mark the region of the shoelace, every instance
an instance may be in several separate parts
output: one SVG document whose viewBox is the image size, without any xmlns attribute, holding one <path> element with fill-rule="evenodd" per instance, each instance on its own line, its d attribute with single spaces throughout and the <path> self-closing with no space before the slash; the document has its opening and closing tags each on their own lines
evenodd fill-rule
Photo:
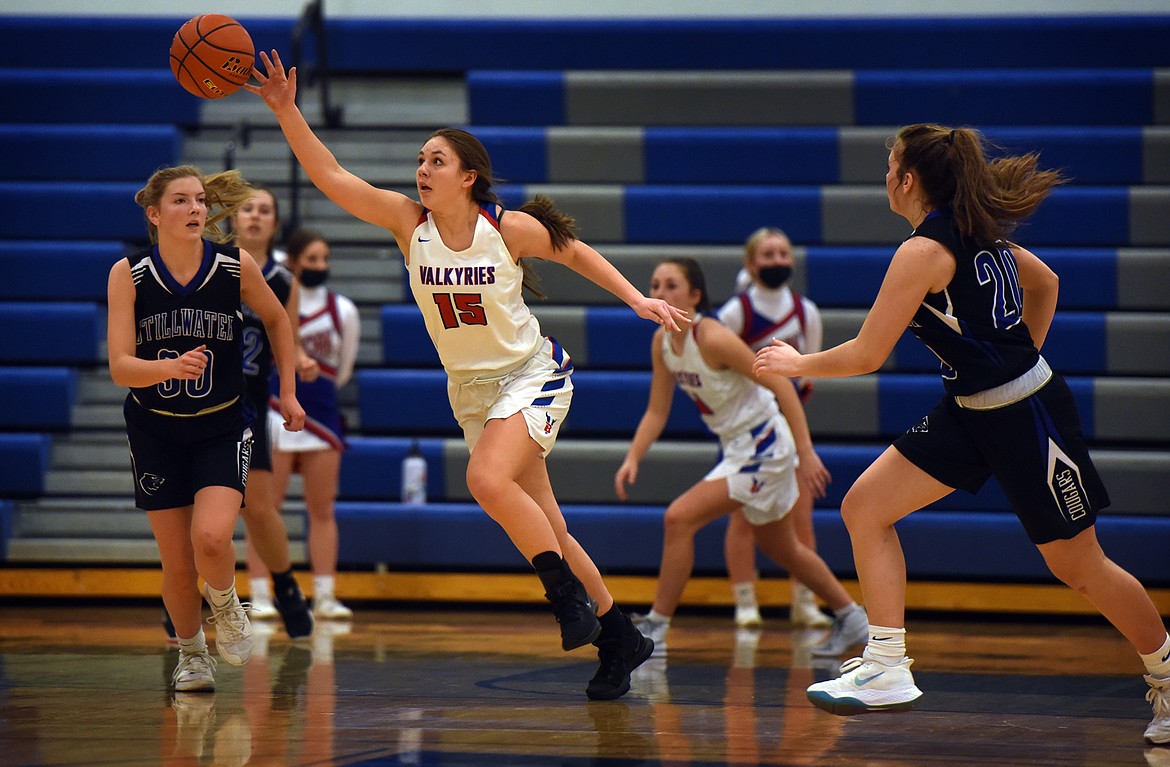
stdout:
<svg viewBox="0 0 1170 767">
<path fill-rule="evenodd" d="M 249 602 L 242 602 L 235 605 L 230 603 L 222 608 L 213 608 L 212 614 L 208 619 L 208 623 L 216 625 L 234 640 L 244 635 L 244 627 L 247 623 L 247 612 L 253 605 Z"/>
<path fill-rule="evenodd" d="M 1170 686 L 1164 687 L 1159 687 L 1151 686 L 1147 692 L 1145 698 L 1152 706 L 1155 717 L 1170 717 Z"/>
<path fill-rule="evenodd" d="M 196 674 L 207 672 L 213 672 L 216 666 L 216 662 L 207 651 L 194 653 L 181 653 L 179 661 L 172 675 L 172 682 L 176 682 L 183 673 L 190 672 Z"/>
<path fill-rule="evenodd" d="M 841 674 L 844 674 L 860 667 L 868 661 L 861 657 L 854 657 L 842 663 L 840 667 Z"/>
</svg>

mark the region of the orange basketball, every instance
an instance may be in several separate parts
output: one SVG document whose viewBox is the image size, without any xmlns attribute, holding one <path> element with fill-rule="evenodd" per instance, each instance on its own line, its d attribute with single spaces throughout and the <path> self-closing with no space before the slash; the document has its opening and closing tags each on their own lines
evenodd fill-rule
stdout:
<svg viewBox="0 0 1170 767">
<path fill-rule="evenodd" d="M 218 99 L 234 93 L 250 79 L 255 56 L 254 46 L 249 34 L 241 24 L 228 16 L 220 14 L 202 14 L 187 21 L 174 36 L 170 50 L 170 63 L 173 74 L 185 90 L 201 98 Z"/>
</svg>

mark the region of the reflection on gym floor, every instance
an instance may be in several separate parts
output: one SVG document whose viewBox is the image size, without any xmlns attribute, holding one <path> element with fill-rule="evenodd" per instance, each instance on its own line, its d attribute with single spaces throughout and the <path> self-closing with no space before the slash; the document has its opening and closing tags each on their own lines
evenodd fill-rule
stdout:
<svg viewBox="0 0 1170 767">
<path fill-rule="evenodd" d="M 0 608 L 0 765 L 224 765 L 432 765 L 446 767 L 481 765 L 858 765 L 890 767 L 934 765 L 1169 766 L 1170 749 L 1143 747 L 1142 732 L 1150 716 L 1137 658 L 1113 629 L 1100 622 L 912 621 L 916 679 L 925 693 L 918 711 L 839 718 L 816 710 L 803 696 L 808 683 L 834 675 L 836 663 L 813 662 L 806 649 L 823 634 L 790 629 L 781 614 L 760 630 L 736 630 L 729 616 L 680 614 L 669 634 L 667 647 L 636 671 L 631 693 L 617 702 L 589 702 L 583 692 L 596 663 L 587 650 L 561 653 L 555 624 L 543 610 L 379 610 L 366 605 L 352 623 L 320 623 L 312 639 L 293 644 L 276 624 L 257 623 L 256 652 L 246 667 L 218 663 L 216 693 L 171 693 L 168 685 L 178 651 L 166 645 L 155 606 L 36 606 L 8 603 Z"/>
</svg>

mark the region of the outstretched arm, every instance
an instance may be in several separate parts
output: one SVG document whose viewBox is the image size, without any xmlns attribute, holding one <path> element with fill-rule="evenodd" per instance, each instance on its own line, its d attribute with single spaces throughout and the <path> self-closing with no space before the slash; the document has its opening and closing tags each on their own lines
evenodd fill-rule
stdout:
<svg viewBox="0 0 1170 767">
<path fill-rule="evenodd" d="M 855 376 L 876 371 L 888 357 L 928 293 L 942 291 L 954 276 L 955 262 L 949 251 L 935 241 L 919 237 L 904 242 L 895 253 L 873 306 L 856 337 L 828 350 L 812 354 L 802 355 L 789 345 L 773 340 L 773 345 L 762 349 L 757 353 L 754 368 L 756 375 L 779 375 L 791 378 L 800 377 L 826 378 Z"/>
<path fill-rule="evenodd" d="M 688 313 L 674 307 L 662 300 L 647 298 L 626 279 L 624 275 L 597 251 L 580 240 L 572 239 L 564 248 L 554 249 L 548 231 L 536 218 L 522 211 L 509 211 L 502 224 L 502 232 L 509 250 L 515 258 L 535 257 L 560 263 L 605 289 L 626 303 L 642 318 L 653 321 L 671 330 L 679 330 L 679 324 L 689 323 Z"/>
<path fill-rule="evenodd" d="M 266 73 L 254 68 L 253 73 L 261 85 L 244 84 L 245 89 L 260 96 L 275 115 L 288 143 L 313 184 L 332 201 L 359 219 L 390 230 L 402 244 L 413 229 L 422 209 L 420 204 L 399 193 L 377 188 L 343 168 L 332 153 L 311 129 L 295 102 L 297 76 L 295 67 L 286 73 L 278 53 L 273 49 L 271 59 L 265 51 L 259 52 Z"/>
</svg>

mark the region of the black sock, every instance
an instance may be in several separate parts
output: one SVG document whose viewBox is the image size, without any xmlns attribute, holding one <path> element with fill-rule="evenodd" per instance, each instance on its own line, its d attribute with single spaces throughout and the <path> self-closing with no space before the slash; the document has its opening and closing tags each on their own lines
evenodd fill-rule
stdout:
<svg viewBox="0 0 1170 767">
<path fill-rule="evenodd" d="M 598 620 L 601 626 L 601 638 L 608 637 L 616 637 L 625 634 L 627 625 L 632 625 L 627 617 L 614 603 L 608 611 L 598 617 Z"/>
<path fill-rule="evenodd" d="M 283 593 L 289 590 L 291 582 L 296 583 L 293 574 L 293 569 L 290 567 L 286 572 L 280 573 L 273 572 L 271 575 L 275 593 Z"/>
<path fill-rule="evenodd" d="M 546 551 L 535 556 L 531 561 L 533 566 L 538 572 L 552 570 L 559 570 L 562 562 L 562 556 L 552 551 Z"/>
</svg>

